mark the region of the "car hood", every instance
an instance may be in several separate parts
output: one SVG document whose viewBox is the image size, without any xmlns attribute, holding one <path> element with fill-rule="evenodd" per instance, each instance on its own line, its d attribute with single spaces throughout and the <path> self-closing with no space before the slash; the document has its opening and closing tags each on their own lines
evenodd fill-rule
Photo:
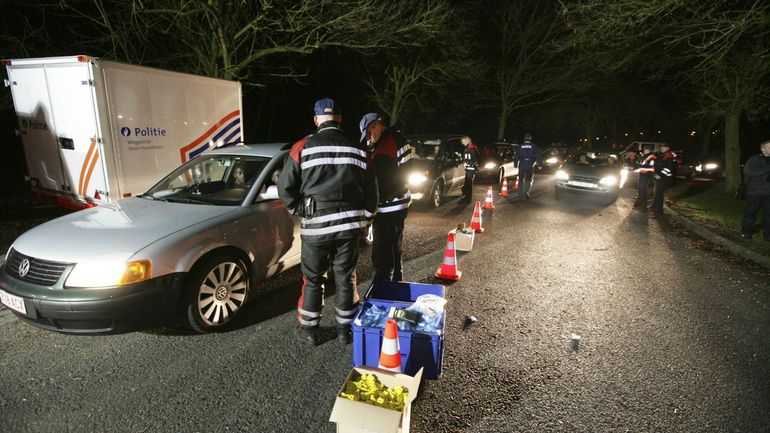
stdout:
<svg viewBox="0 0 770 433">
<path fill-rule="evenodd" d="M 47 222 L 24 233 L 12 244 L 15 250 L 27 256 L 53 261 L 71 263 L 100 259 L 126 260 L 148 245 L 162 238 L 185 228 L 233 211 L 235 207 L 163 202 L 140 198 L 128 198 L 107 206 L 100 206 L 76 212 Z"/>
<path fill-rule="evenodd" d="M 438 161 L 431 159 L 418 159 L 412 158 L 405 164 L 405 168 L 408 174 L 415 171 L 419 171 L 421 172 L 426 170 L 431 171 L 435 169 L 438 165 Z"/>
<path fill-rule="evenodd" d="M 617 175 L 620 171 L 620 168 L 612 167 L 595 167 L 591 165 L 585 165 L 570 163 L 565 164 L 560 168 L 572 176 L 581 176 L 595 178 L 599 178 L 613 174 Z"/>
</svg>

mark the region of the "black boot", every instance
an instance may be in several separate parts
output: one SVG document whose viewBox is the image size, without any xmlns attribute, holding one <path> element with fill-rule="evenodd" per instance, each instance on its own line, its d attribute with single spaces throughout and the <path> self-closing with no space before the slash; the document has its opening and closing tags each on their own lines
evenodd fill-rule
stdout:
<svg viewBox="0 0 770 433">
<path fill-rule="evenodd" d="M 352 340 L 351 328 L 348 326 L 337 326 L 337 337 L 339 342 L 345 345 L 351 344 Z"/>
<path fill-rule="evenodd" d="M 318 327 L 300 327 L 298 335 L 300 340 L 312 346 L 317 346 L 319 343 L 317 332 Z"/>
</svg>

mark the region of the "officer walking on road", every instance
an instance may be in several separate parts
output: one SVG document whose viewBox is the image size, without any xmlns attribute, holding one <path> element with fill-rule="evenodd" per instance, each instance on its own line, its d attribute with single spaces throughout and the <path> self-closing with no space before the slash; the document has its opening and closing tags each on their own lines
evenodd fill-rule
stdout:
<svg viewBox="0 0 770 433">
<path fill-rule="evenodd" d="M 748 239 L 752 238 L 753 227 L 756 220 L 757 213 L 761 211 L 763 220 L 763 237 L 765 241 L 770 241 L 770 140 L 766 140 L 760 144 L 761 153 L 753 156 L 748 159 L 744 167 L 744 180 L 747 184 L 746 195 L 746 206 L 741 224 L 741 229 L 742 237 Z"/>
<path fill-rule="evenodd" d="M 520 147 L 516 158 L 516 162 L 519 169 L 518 179 L 519 187 L 519 198 L 530 199 L 530 192 L 533 182 L 533 172 L 536 165 L 542 165 L 542 155 L 538 146 L 532 142 L 532 137 L 530 133 L 525 133 L 523 143 Z"/>
<path fill-rule="evenodd" d="M 469 136 L 463 136 L 460 141 L 465 147 L 463 156 L 465 168 L 465 181 L 462 190 L 463 197 L 461 198 L 461 202 L 468 203 L 472 201 L 474 179 L 478 165 L 478 147 Z"/>
<path fill-rule="evenodd" d="M 373 281 L 403 281 L 402 264 L 402 242 L 405 220 L 411 200 L 406 181 L 406 176 L 402 167 L 405 162 L 412 157 L 411 148 L 397 130 L 387 127 L 378 113 L 367 113 L 360 121 L 361 140 L 371 152 L 371 162 L 379 191 L 379 202 L 373 222 L 373 240 L 372 249 Z"/>
<path fill-rule="evenodd" d="M 278 186 L 280 198 L 291 213 L 300 217 L 301 251 L 301 267 L 304 283 L 298 303 L 298 315 L 301 339 L 312 345 L 318 345 L 317 331 L 320 324 L 323 302 L 324 274 L 332 267 L 335 286 L 336 322 L 338 338 L 346 344 L 350 342 L 350 325 L 359 299 L 357 291 L 355 270 L 358 257 L 358 243 L 376 209 L 377 199 L 377 185 L 368 168 L 366 151 L 343 135 L 340 125 L 342 118 L 338 105 L 331 98 L 317 100 L 314 107 L 316 132 L 300 140 L 293 145 L 280 176 Z"/>
<path fill-rule="evenodd" d="M 652 148 L 648 146 L 645 146 L 641 155 L 637 158 L 636 162 L 638 166 L 637 170 L 638 174 L 638 195 L 636 201 L 635 206 L 643 209 L 647 209 L 648 197 L 648 189 L 654 177 L 654 164 L 655 156 L 652 152 Z"/>
<path fill-rule="evenodd" d="M 655 215 L 661 215 L 663 211 L 664 198 L 665 190 L 673 184 L 674 177 L 676 170 L 676 155 L 671 151 L 669 144 L 661 144 L 659 153 L 655 155 L 654 164 L 655 187 L 652 208 Z"/>
</svg>

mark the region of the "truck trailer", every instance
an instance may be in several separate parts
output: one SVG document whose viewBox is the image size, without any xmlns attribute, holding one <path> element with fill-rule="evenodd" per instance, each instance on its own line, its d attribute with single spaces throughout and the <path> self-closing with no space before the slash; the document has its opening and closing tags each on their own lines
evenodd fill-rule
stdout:
<svg viewBox="0 0 770 433">
<path fill-rule="evenodd" d="M 69 208 L 80 209 L 143 193 L 162 177 L 184 162 L 210 149 L 243 141 L 241 85 L 236 82 L 120 63 L 83 55 L 60 57 L 4 60 L 8 78 L 5 83 L 11 91 L 27 167 L 27 178 L 38 200 Z"/>
</svg>

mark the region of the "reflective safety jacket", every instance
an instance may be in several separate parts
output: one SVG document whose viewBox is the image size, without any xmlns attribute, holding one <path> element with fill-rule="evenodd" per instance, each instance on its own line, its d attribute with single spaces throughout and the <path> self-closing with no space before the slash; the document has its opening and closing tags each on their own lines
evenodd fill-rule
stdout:
<svg viewBox="0 0 770 433">
<path fill-rule="evenodd" d="M 676 168 L 676 154 L 670 150 L 664 153 L 659 153 L 655 155 L 654 170 L 655 174 L 661 177 L 661 179 L 674 179 Z"/>
<path fill-rule="evenodd" d="M 465 169 L 471 171 L 475 171 L 478 166 L 478 147 L 475 143 L 471 142 L 466 146 L 463 157 L 464 161 Z"/>
<path fill-rule="evenodd" d="M 542 165 L 542 156 L 539 147 L 531 141 L 525 140 L 518 150 L 516 158 L 516 164 L 520 170 L 532 170 L 536 164 L 543 166 Z"/>
<path fill-rule="evenodd" d="M 654 172 L 654 164 L 656 156 L 653 152 L 649 154 L 641 154 L 637 159 L 638 168 L 635 170 L 641 174 L 650 174 Z"/>
<path fill-rule="evenodd" d="M 402 165 L 413 156 L 412 150 L 409 145 L 397 131 L 388 128 L 384 131 L 375 145 L 371 156 L 373 169 L 379 192 L 379 201 L 376 213 L 386 213 L 406 211 L 411 203 L 411 198 L 406 181 L 406 173 Z"/>
<path fill-rule="evenodd" d="M 293 145 L 284 165 L 278 183 L 279 196 L 289 211 L 301 218 L 300 231 L 303 241 L 319 241 L 357 237 L 363 233 L 375 211 L 378 198 L 377 187 L 372 170 L 368 169 L 366 150 L 348 140 L 343 134 L 338 123 L 330 121 L 319 125 L 317 132 L 300 140 Z"/>
</svg>

